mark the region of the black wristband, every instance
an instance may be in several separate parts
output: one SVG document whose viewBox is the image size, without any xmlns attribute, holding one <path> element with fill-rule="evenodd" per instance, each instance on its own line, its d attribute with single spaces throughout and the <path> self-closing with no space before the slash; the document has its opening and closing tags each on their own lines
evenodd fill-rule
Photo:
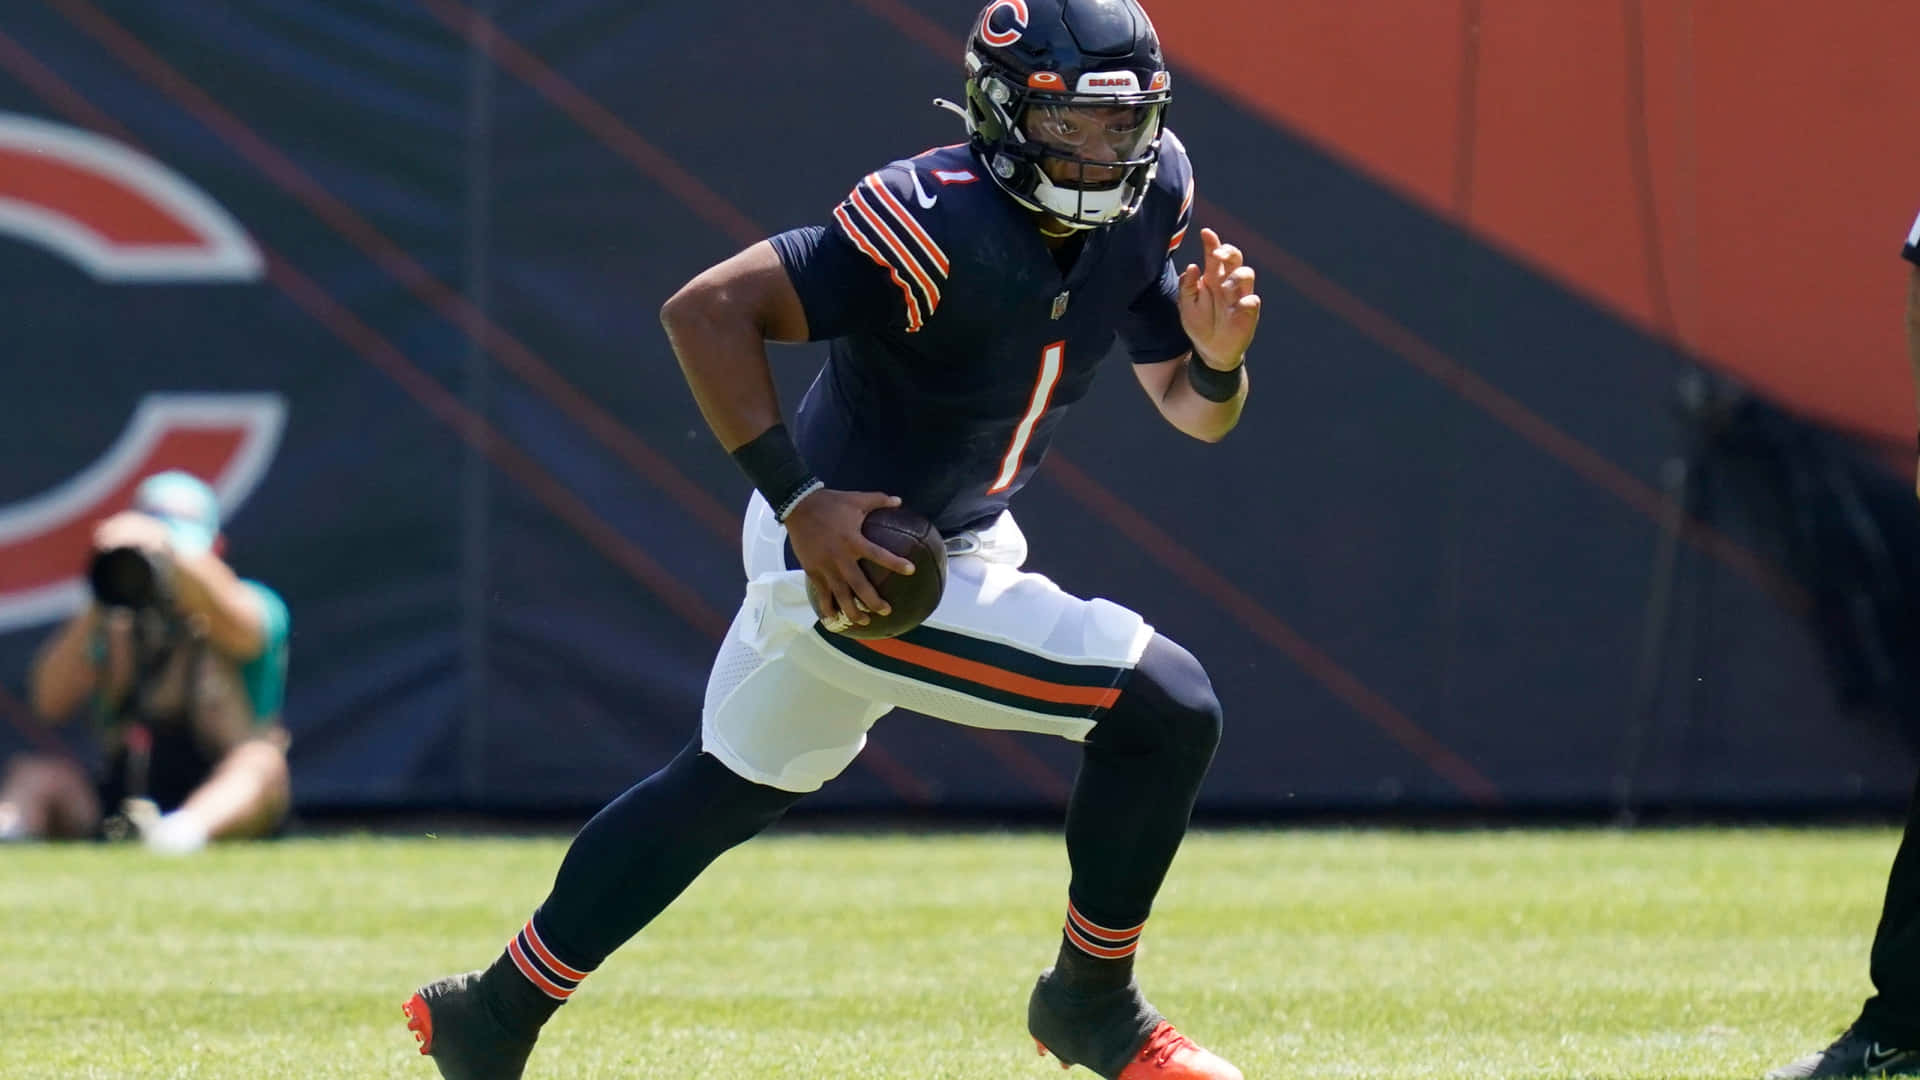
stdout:
<svg viewBox="0 0 1920 1080">
<path fill-rule="evenodd" d="M 1196 353 L 1189 356 L 1187 364 L 1187 378 L 1194 390 L 1209 401 L 1223 403 L 1232 400 L 1240 391 L 1243 377 L 1240 364 L 1229 371 L 1221 371 L 1206 364 Z"/>
<path fill-rule="evenodd" d="M 801 498 L 822 486 L 803 461 L 784 423 L 777 423 L 761 434 L 732 452 L 733 458 L 774 510 L 776 519 L 782 521 Z"/>
</svg>

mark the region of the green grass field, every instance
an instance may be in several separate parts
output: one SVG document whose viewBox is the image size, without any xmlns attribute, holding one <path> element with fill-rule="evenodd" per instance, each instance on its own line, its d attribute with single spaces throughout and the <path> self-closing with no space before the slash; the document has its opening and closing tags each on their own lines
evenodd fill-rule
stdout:
<svg viewBox="0 0 1920 1080">
<path fill-rule="evenodd" d="M 1139 974 L 1155 1004 L 1197 1038 L 1241 1065 L 1249 1077 L 1751 1077 L 1832 1037 L 1867 992 L 1866 955 L 1896 834 L 1868 829 L 1831 831 L 1515 832 L 1260 831 L 1200 833 L 1189 840 L 1147 933 Z M 126 848 L 0 849 L 0 1078 L 435 1078 L 403 1029 L 399 1005 L 418 981 L 489 961 L 547 889 L 564 841 L 414 837 L 294 840 L 169 861 Z M 672 909 L 596 973 L 548 1029 L 528 1077 L 992 1080 L 1063 1075 L 1023 1037 L 1026 989 L 1054 952 L 1066 874 L 1061 846 L 1052 833 L 863 836 L 775 833 L 726 856 Z"/>
</svg>

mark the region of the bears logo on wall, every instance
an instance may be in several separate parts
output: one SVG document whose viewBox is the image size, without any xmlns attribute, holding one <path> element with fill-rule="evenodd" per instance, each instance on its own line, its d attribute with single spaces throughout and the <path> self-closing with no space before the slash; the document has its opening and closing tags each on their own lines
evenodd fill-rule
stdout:
<svg viewBox="0 0 1920 1080">
<path fill-rule="evenodd" d="M 0 243 L 20 242 L 52 252 L 100 282 L 115 284 L 243 283 L 260 279 L 265 266 L 261 253 L 238 222 L 196 185 L 146 154 L 100 135 L 22 115 L 0 112 Z M 128 505 L 139 479 L 156 471 L 181 468 L 210 482 L 230 515 L 258 485 L 277 448 L 285 416 L 285 400 L 274 394 L 149 393 L 138 402 L 130 420 L 109 448 L 52 489 L 0 508 L 0 633 L 63 617 L 86 601 L 82 567 L 94 523 Z"/>
</svg>

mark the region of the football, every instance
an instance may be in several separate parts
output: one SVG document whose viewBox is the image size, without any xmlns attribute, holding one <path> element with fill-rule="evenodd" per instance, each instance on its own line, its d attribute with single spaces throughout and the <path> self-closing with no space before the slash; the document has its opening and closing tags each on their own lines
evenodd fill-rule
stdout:
<svg viewBox="0 0 1920 1080">
<path fill-rule="evenodd" d="M 921 624 L 936 608 L 944 591 L 947 573 L 945 540 L 928 518 L 902 507 L 876 509 L 868 514 L 861 530 L 869 540 L 911 561 L 916 568 L 912 575 L 899 575 L 864 560 L 861 565 L 878 592 L 892 608 L 890 615 L 870 615 L 867 625 L 855 624 L 836 613 L 835 618 L 821 620 L 827 630 L 854 638 L 870 639 L 895 637 Z M 817 614 L 823 609 L 822 597 L 818 596 L 812 578 L 807 578 L 808 599 Z"/>
</svg>

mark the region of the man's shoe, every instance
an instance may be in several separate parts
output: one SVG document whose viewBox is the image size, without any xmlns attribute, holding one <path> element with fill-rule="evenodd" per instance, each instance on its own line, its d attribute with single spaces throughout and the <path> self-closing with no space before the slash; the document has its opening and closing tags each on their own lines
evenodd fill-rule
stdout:
<svg viewBox="0 0 1920 1080">
<path fill-rule="evenodd" d="M 1073 991 L 1050 968 L 1041 975 L 1030 997 L 1028 1025 L 1040 1054 L 1053 1053 L 1064 1069 L 1079 1063 L 1108 1080 L 1244 1080 L 1239 1069 L 1193 1043 L 1174 1028 L 1144 998 L 1135 984 L 1091 994 Z"/>
<path fill-rule="evenodd" d="M 1867 1037 L 1850 1028 L 1829 1046 L 1767 1073 L 1766 1080 L 1814 1080 L 1820 1078 L 1861 1077 L 1920 1074 L 1920 1050 L 1890 1045 Z"/>
<path fill-rule="evenodd" d="M 520 1080 L 535 1039 L 511 1034 L 494 1016 L 479 993 L 479 970 L 443 978 L 420 988 L 403 1006 L 408 1029 L 413 1032 L 423 1055 L 431 1056 L 444 1080 Z"/>
<path fill-rule="evenodd" d="M 1170 1023 L 1162 1022 L 1128 1066 L 1121 1071 L 1116 1080 L 1244 1080 L 1240 1070 L 1178 1032 Z"/>
</svg>

